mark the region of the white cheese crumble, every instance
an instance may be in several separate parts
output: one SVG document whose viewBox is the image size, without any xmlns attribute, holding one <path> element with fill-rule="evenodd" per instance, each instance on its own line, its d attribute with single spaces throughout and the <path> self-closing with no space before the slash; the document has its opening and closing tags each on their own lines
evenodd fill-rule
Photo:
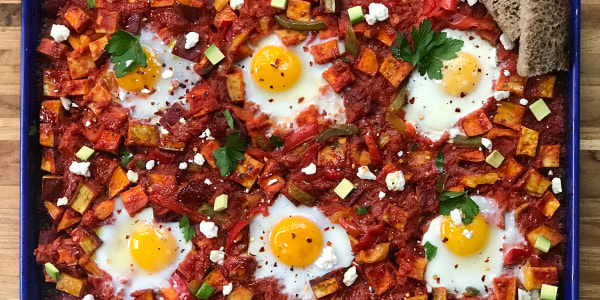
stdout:
<svg viewBox="0 0 600 300">
<path fill-rule="evenodd" d="M 201 138 L 205 138 L 207 140 L 214 140 L 214 139 L 211 135 L 211 133 L 210 129 L 207 128 L 199 137 Z"/>
<path fill-rule="evenodd" d="M 548 176 L 550 176 L 554 175 L 553 171 L 551 170 L 548 171 Z"/>
<path fill-rule="evenodd" d="M 561 179 L 557 177 L 556 177 L 552 179 L 552 190 L 554 194 L 557 194 L 562 193 L 562 186 Z"/>
<path fill-rule="evenodd" d="M 89 170 L 90 162 L 78 162 L 74 161 L 69 167 L 69 171 L 75 174 L 87 177 L 88 177 L 92 176 Z"/>
<path fill-rule="evenodd" d="M 508 91 L 494 91 L 493 96 L 496 100 L 500 101 L 501 100 L 508 99 L 510 95 L 510 92 Z"/>
<path fill-rule="evenodd" d="M 473 235 L 474 231 L 466 229 L 464 229 L 462 233 L 462 235 L 466 237 L 467 239 L 471 239 L 472 235 Z"/>
<path fill-rule="evenodd" d="M 170 134 L 169 133 L 169 131 L 165 128 L 163 126 L 159 126 L 159 127 L 161 134 L 166 135 Z"/>
<path fill-rule="evenodd" d="M 397 171 L 392 173 L 388 173 L 385 180 L 388 190 L 393 191 L 404 191 L 405 179 L 402 171 Z"/>
<path fill-rule="evenodd" d="M 490 150 L 492 149 L 492 141 L 489 139 L 485 138 L 481 138 L 481 144 L 486 148 Z"/>
<path fill-rule="evenodd" d="M 205 160 L 202 154 L 201 153 L 197 153 L 194 155 L 193 162 L 196 164 L 201 166 L 204 165 L 205 161 Z"/>
<path fill-rule="evenodd" d="M 222 292 L 224 296 L 228 295 L 232 292 L 233 288 L 233 286 L 231 282 L 227 284 L 228 285 L 223 286 L 223 288 Z"/>
<path fill-rule="evenodd" d="M 504 70 L 503 73 L 503 75 L 507 77 L 511 76 L 511 72 L 508 70 Z"/>
<path fill-rule="evenodd" d="M 180 162 L 179 164 L 179 168 L 180 170 L 184 170 L 187 169 L 188 165 L 186 162 Z"/>
<path fill-rule="evenodd" d="M 302 168 L 301 171 L 302 172 L 308 175 L 312 175 L 316 173 L 316 166 L 313 162 L 306 167 Z"/>
<path fill-rule="evenodd" d="M 478 1 L 479 0 L 467 0 L 468 5 L 470 6 L 474 6 Z"/>
<path fill-rule="evenodd" d="M 164 71 L 161 76 L 162 76 L 163 79 L 167 79 L 172 78 L 174 74 L 172 70 L 168 70 L 168 69 Z"/>
<path fill-rule="evenodd" d="M 91 126 L 91 122 L 90 121 L 86 121 L 85 125 L 84 123 L 85 127 L 87 127 Z"/>
<path fill-rule="evenodd" d="M 133 183 L 137 183 L 137 182 L 139 178 L 138 173 L 135 172 L 131 170 L 128 170 L 126 174 L 127 177 L 129 181 Z"/>
<path fill-rule="evenodd" d="M 203 221 L 199 224 L 199 228 L 201 232 L 202 233 L 208 238 L 213 238 L 217 237 L 218 233 L 218 227 L 214 225 L 216 224 L 213 222 L 209 222 Z"/>
<path fill-rule="evenodd" d="M 122 102 L 123 101 L 127 99 L 127 95 L 128 93 L 126 91 L 122 90 L 119 93 L 119 98 Z"/>
<path fill-rule="evenodd" d="M 82 299 L 83 300 L 95 300 L 94 296 L 90 294 L 85 295 Z"/>
<path fill-rule="evenodd" d="M 212 185 L 212 183 L 208 178 L 204 180 L 204 184 L 208 185 Z"/>
<path fill-rule="evenodd" d="M 64 206 L 68 204 L 68 198 L 66 197 L 62 197 L 57 199 L 57 206 Z"/>
<path fill-rule="evenodd" d="M 386 195 L 386 193 L 382 191 L 380 191 L 378 195 L 379 199 L 382 200 Z"/>
<path fill-rule="evenodd" d="M 519 103 L 524 106 L 528 105 L 528 100 L 524 98 L 523 98 L 521 99 L 520 99 Z"/>
<path fill-rule="evenodd" d="M 186 37 L 185 45 L 185 49 L 190 49 L 197 45 L 197 44 L 199 41 L 199 34 L 196 32 L 191 32 L 187 33 L 185 37 Z"/>
<path fill-rule="evenodd" d="M 65 110 L 69 110 L 72 104 L 72 101 L 69 99 L 64 97 L 60 97 L 60 99 Z"/>
<path fill-rule="evenodd" d="M 369 170 L 368 166 L 362 166 L 358 168 L 357 177 L 361 179 L 368 180 L 375 180 L 376 178 L 375 174 L 374 174 Z"/>
<path fill-rule="evenodd" d="M 450 213 L 450 217 L 456 227 L 462 225 L 462 210 L 457 208 L 458 209 L 453 209 Z"/>
<path fill-rule="evenodd" d="M 58 24 L 53 24 L 51 30 L 50 35 L 55 41 L 59 43 L 63 42 L 67 40 L 70 34 L 70 31 L 66 26 Z"/>
<path fill-rule="evenodd" d="M 387 7 L 384 5 L 380 3 L 370 3 L 369 6 L 369 13 L 364 16 L 366 21 L 369 25 L 373 25 L 378 21 L 383 21 L 387 20 L 389 16 L 389 12 Z"/>
<path fill-rule="evenodd" d="M 355 266 L 352 266 L 345 272 L 343 278 L 343 282 L 346 286 L 350 286 L 355 282 L 358 277 L 357 271 Z"/>
<path fill-rule="evenodd" d="M 315 265 L 321 269 L 326 270 L 331 270 L 337 263 L 337 257 L 335 254 L 333 247 L 329 246 L 326 246 L 323 250 L 323 251 L 320 257 L 315 261 Z"/>
<path fill-rule="evenodd" d="M 272 185 L 278 182 L 278 179 L 272 179 L 268 181 L 267 185 Z"/>
<path fill-rule="evenodd" d="M 514 47 L 514 45 L 512 41 L 508 40 L 508 39 L 504 33 L 500 35 L 500 41 L 506 50 L 512 50 Z"/>
<path fill-rule="evenodd" d="M 518 289 L 518 300 L 530 300 L 532 299 L 530 293 L 527 291 L 522 289 Z"/>
<path fill-rule="evenodd" d="M 236 10 L 238 10 L 242 8 L 244 4 L 244 0 L 230 0 L 230 5 L 231 9 Z"/>
<path fill-rule="evenodd" d="M 151 160 L 147 162 L 145 168 L 146 166 L 146 170 L 152 170 L 154 167 L 156 163 L 154 160 Z"/>
<path fill-rule="evenodd" d="M 400 151 L 397 153 L 398 157 L 402 157 L 404 153 L 402 152 L 404 151 Z"/>
<path fill-rule="evenodd" d="M 149 94 L 151 91 L 148 89 L 145 88 L 140 91 L 140 92 L 145 94 Z M 165 134 L 168 134 L 168 130 L 167 133 Z"/>
<path fill-rule="evenodd" d="M 184 119 L 183 117 L 179 119 L 179 123 L 182 124 L 186 124 L 186 122 L 185 117 Z"/>
<path fill-rule="evenodd" d="M 211 261 L 216 263 L 220 265 L 223 265 L 225 253 L 223 250 L 211 250 L 209 257 Z"/>
</svg>

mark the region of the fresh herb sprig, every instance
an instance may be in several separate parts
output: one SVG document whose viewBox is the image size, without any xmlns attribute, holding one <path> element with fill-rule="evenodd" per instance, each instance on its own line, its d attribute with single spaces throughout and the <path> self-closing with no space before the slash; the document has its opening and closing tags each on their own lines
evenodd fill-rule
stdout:
<svg viewBox="0 0 600 300">
<path fill-rule="evenodd" d="M 183 234 L 186 243 L 190 241 L 195 235 L 195 231 L 193 227 L 190 224 L 187 214 L 184 214 L 182 218 L 179 223 L 179 226 Z"/>
<path fill-rule="evenodd" d="M 355 206 L 355 211 L 356 215 L 360 216 L 365 215 L 366 215 L 369 210 L 370 210 L 371 206 L 357 206 L 356 208 Z"/>
<path fill-rule="evenodd" d="M 425 19 L 419 26 L 419 28 L 413 27 L 411 34 L 414 50 L 414 52 L 407 37 L 400 33 L 397 34 L 396 43 L 391 48 L 394 57 L 399 58 L 411 63 L 414 66 L 418 66 L 418 70 L 421 76 L 427 75 L 430 79 L 442 79 L 441 69 L 443 68 L 442 60 L 449 60 L 457 57 L 457 52 L 461 50 L 464 42 L 458 39 L 448 38 L 446 32 L 433 32 L 430 19 Z"/>
<path fill-rule="evenodd" d="M 110 61 L 115 64 L 113 69 L 117 78 L 123 77 L 126 73 L 131 72 L 139 65 L 142 67 L 146 67 L 147 63 L 147 58 L 140 41 L 140 36 L 137 37 L 125 31 L 119 30 L 111 35 L 111 38 L 105 48 L 108 53 L 113 54 Z"/>
<path fill-rule="evenodd" d="M 444 172 L 444 154 L 442 151 L 438 151 L 436 159 L 436 165 L 441 174 L 442 173 Z"/>
<path fill-rule="evenodd" d="M 428 241 L 423 245 L 425 251 L 425 255 L 428 261 L 431 261 L 437 254 L 437 247 L 432 244 Z"/>
<path fill-rule="evenodd" d="M 439 211 L 441 215 L 449 216 L 452 210 L 457 209 L 461 209 L 464 214 L 462 221 L 466 226 L 472 223 L 474 218 L 479 212 L 479 207 L 469 196 L 467 192 L 460 192 L 444 191 L 438 197 L 440 201 Z"/>
<path fill-rule="evenodd" d="M 227 108 L 223 113 L 225 117 L 227 123 L 231 130 L 232 129 L 233 131 L 234 127 L 234 121 L 231 113 Z"/>
<path fill-rule="evenodd" d="M 241 138 L 239 133 L 231 133 L 228 137 L 225 145 L 217 149 L 212 152 L 212 156 L 216 159 L 216 166 L 220 169 L 220 173 L 223 178 L 228 175 L 235 170 L 237 162 L 245 160 L 243 152 L 245 151 L 247 144 L 247 139 L 242 137 Z"/>
</svg>

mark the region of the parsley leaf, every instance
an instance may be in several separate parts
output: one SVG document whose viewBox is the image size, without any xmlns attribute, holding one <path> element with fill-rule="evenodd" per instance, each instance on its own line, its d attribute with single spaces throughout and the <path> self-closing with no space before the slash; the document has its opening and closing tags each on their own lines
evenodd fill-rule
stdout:
<svg viewBox="0 0 600 300">
<path fill-rule="evenodd" d="M 419 28 L 413 27 L 411 34 L 414 52 L 406 36 L 398 33 L 396 39 L 396 43 L 391 48 L 394 57 L 402 59 L 410 63 L 414 66 L 418 66 L 418 71 L 421 76 L 427 75 L 430 79 L 442 79 L 441 70 L 443 66 L 442 60 L 449 60 L 457 57 L 456 52 L 460 51 L 464 43 L 463 41 L 458 39 L 448 38 L 446 32 L 433 32 L 430 19 L 425 19 L 419 26 Z"/>
<path fill-rule="evenodd" d="M 428 261 L 431 261 L 437 254 L 437 247 L 432 244 L 428 241 L 423 245 L 423 247 L 425 251 L 425 255 Z"/>
<path fill-rule="evenodd" d="M 36 123 L 35 123 L 31 125 L 28 133 L 29 136 L 35 136 L 37 135 L 39 131 Z"/>
<path fill-rule="evenodd" d="M 270 138 L 269 136 L 269 140 L 272 145 L 276 147 L 282 147 L 284 146 L 284 142 L 280 137 L 273 135 Z"/>
<path fill-rule="evenodd" d="M 371 206 L 357 206 L 359 207 L 355 207 L 355 211 L 356 215 L 361 216 L 367 214 L 368 211 L 370 210 Z"/>
<path fill-rule="evenodd" d="M 195 229 L 190 225 L 189 220 L 186 213 L 185 213 L 179 223 L 179 226 L 182 231 L 184 238 L 186 243 L 190 241 L 194 236 L 195 238 Z"/>
<path fill-rule="evenodd" d="M 437 167 L 441 174 L 444 170 L 444 154 L 442 151 L 438 151 L 438 153 L 436 159 L 436 165 Z"/>
<path fill-rule="evenodd" d="M 113 69 L 117 78 L 123 77 L 127 73 L 132 71 L 139 65 L 142 67 L 146 67 L 147 63 L 147 58 L 140 43 L 140 39 L 125 31 L 119 30 L 111 35 L 111 38 L 105 48 L 106 51 L 112 54 L 110 62 L 115 63 Z"/>
<path fill-rule="evenodd" d="M 122 156 L 121 164 L 124 169 L 128 163 L 134 158 L 133 154 L 129 152 L 125 149 L 121 149 L 119 152 L 123 157 Z"/>
<path fill-rule="evenodd" d="M 445 191 L 439 195 L 440 205 L 439 210 L 440 214 L 448 216 L 452 210 L 457 209 L 461 209 L 464 214 L 462 220 L 465 225 L 468 225 L 472 223 L 474 218 L 479 212 L 479 208 L 477 204 L 470 198 L 467 192 L 459 192 Z"/>
<path fill-rule="evenodd" d="M 87 0 L 88 9 L 92 9 L 96 7 L 96 5 L 95 0 Z"/>
<path fill-rule="evenodd" d="M 240 133 L 231 133 L 228 137 L 225 145 L 217 149 L 212 152 L 212 156 L 216 159 L 216 166 L 220 169 L 220 173 L 223 178 L 228 175 L 235 170 L 237 162 L 245 160 L 243 152 L 245 151 L 247 144 L 247 139 L 240 137 Z"/>
<path fill-rule="evenodd" d="M 230 111 L 227 108 L 223 113 L 227 122 L 227 123 L 232 130 L 234 129 L 234 123 L 233 118 Z"/>
<path fill-rule="evenodd" d="M 350 59 L 342 57 L 341 56 L 340 60 L 346 63 L 350 63 L 351 62 Z"/>
</svg>

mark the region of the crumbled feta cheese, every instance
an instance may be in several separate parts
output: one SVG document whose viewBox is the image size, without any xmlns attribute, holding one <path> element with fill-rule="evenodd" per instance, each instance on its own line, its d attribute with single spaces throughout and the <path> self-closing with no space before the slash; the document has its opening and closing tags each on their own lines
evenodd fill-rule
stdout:
<svg viewBox="0 0 600 300">
<path fill-rule="evenodd" d="M 185 49 L 190 49 L 197 45 L 197 44 L 199 41 L 199 34 L 196 32 L 191 32 L 187 33 L 185 37 L 186 37 L 185 45 Z"/>
<path fill-rule="evenodd" d="M 503 75 L 507 77 L 510 76 L 511 76 L 511 72 L 508 70 L 504 70 L 503 73 Z"/>
<path fill-rule="evenodd" d="M 466 229 L 464 229 L 462 233 L 462 235 L 466 237 L 467 239 L 471 239 L 472 235 L 473 235 L 474 231 Z"/>
<path fill-rule="evenodd" d="M 131 65 L 133 62 L 133 60 L 128 60 L 125 62 L 126 66 L 127 67 L 131 66 Z"/>
<path fill-rule="evenodd" d="M 85 125 L 84 123 L 85 127 L 87 127 L 91 126 L 91 122 L 90 121 L 86 121 Z"/>
<path fill-rule="evenodd" d="M 69 99 L 64 97 L 60 97 L 60 99 L 65 110 L 69 110 L 72 104 L 72 101 Z"/>
<path fill-rule="evenodd" d="M 194 155 L 193 162 L 196 164 L 201 166 L 204 165 L 205 161 L 205 160 L 202 154 L 201 153 L 197 153 Z"/>
<path fill-rule="evenodd" d="M 146 170 L 150 170 L 153 169 L 156 163 L 154 160 L 151 160 L 147 162 L 146 165 Z"/>
<path fill-rule="evenodd" d="M 315 261 L 315 265 L 319 268 L 325 270 L 331 270 L 337 263 L 337 257 L 332 246 L 326 246 L 323 250 L 323 251 L 320 257 Z"/>
<path fill-rule="evenodd" d="M 500 41 L 506 50 L 512 50 L 514 47 L 514 43 L 513 45 L 512 41 L 508 40 L 505 34 L 504 33 L 500 35 Z"/>
<path fill-rule="evenodd" d="M 90 162 L 78 162 L 74 161 L 69 167 L 69 171 L 75 174 L 87 177 L 88 177 L 92 176 L 89 170 Z"/>
<path fill-rule="evenodd" d="M 184 119 L 183 117 L 179 119 L 179 123 L 182 124 L 186 124 L 186 122 L 185 117 Z"/>
<path fill-rule="evenodd" d="M 521 99 L 520 99 L 519 103 L 524 106 L 528 105 L 528 100 L 524 98 L 523 98 Z"/>
<path fill-rule="evenodd" d="M 218 233 L 218 227 L 214 225 L 216 224 L 214 222 L 210 222 L 202 221 L 199 226 L 200 231 L 208 238 L 213 238 L 217 237 Z"/>
<path fill-rule="evenodd" d="M 159 127 L 161 134 L 166 135 L 170 134 L 169 133 L 169 131 L 165 128 L 163 126 L 159 126 Z"/>
<path fill-rule="evenodd" d="M 556 177 L 552 179 L 552 190 L 554 194 L 557 194 L 562 193 L 562 186 L 561 179 L 557 177 Z"/>
<path fill-rule="evenodd" d="M 397 153 L 398 157 L 402 157 L 404 153 L 402 152 L 404 151 L 400 151 Z"/>
<path fill-rule="evenodd" d="M 369 13 L 364 16 L 366 21 L 369 25 L 373 25 L 378 21 L 383 21 L 387 20 L 389 16 L 389 12 L 387 7 L 384 5 L 380 3 L 370 3 L 369 6 Z"/>
<path fill-rule="evenodd" d="M 233 286 L 231 282 L 227 284 L 228 285 L 223 286 L 223 288 L 222 292 L 224 296 L 225 296 L 229 295 L 232 291 L 233 290 Z"/>
<path fill-rule="evenodd" d="M 127 92 L 123 90 L 122 89 L 119 93 L 119 98 L 122 102 L 123 101 L 127 99 Z"/>
<path fill-rule="evenodd" d="M 225 252 L 221 250 L 211 250 L 209 257 L 211 261 L 216 263 L 220 265 L 223 265 L 224 260 Z"/>
<path fill-rule="evenodd" d="M 388 173 L 385 180 L 388 190 L 395 191 L 404 191 L 405 179 L 402 171 L 395 171 L 397 172 Z"/>
<path fill-rule="evenodd" d="M 83 300 L 95 300 L 94 296 L 90 294 L 85 295 L 82 299 Z"/>
<path fill-rule="evenodd" d="M 462 225 L 462 210 L 457 208 L 458 209 L 453 209 L 450 213 L 450 217 L 456 227 Z"/>
<path fill-rule="evenodd" d="M 212 183 L 208 178 L 204 180 L 204 183 L 207 185 L 212 185 Z"/>
<path fill-rule="evenodd" d="M 361 179 L 368 180 L 375 180 L 376 178 L 376 176 L 369 170 L 368 166 L 362 166 L 358 168 L 357 177 Z"/>
<path fill-rule="evenodd" d="M 308 175 L 312 175 L 316 173 L 316 166 L 313 162 L 306 167 L 302 168 L 301 171 L 302 172 Z"/>
<path fill-rule="evenodd" d="M 172 70 L 167 69 L 167 70 L 164 71 L 161 76 L 162 76 L 163 79 L 167 79 L 172 78 L 174 74 Z"/>
<path fill-rule="evenodd" d="M 493 95 L 495 99 L 499 101 L 501 100 L 508 99 L 510 95 L 510 92 L 508 91 L 494 91 Z"/>
<path fill-rule="evenodd" d="M 530 293 L 527 291 L 522 289 L 518 289 L 518 300 L 530 300 L 532 299 Z"/>
<path fill-rule="evenodd" d="M 236 10 L 238 10 L 242 8 L 244 4 L 244 0 L 230 0 L 230 5 L 231 9 Z"/>
<path fill-rule="evenodd" d="M 492 149 L 492 141 L 486 138 L 481 138 L 481 144 L 486 148 L 490 150 Z"/>
<path fill-rule="evenodd" d="M 68 198 L 66 197 L 62 197 L 57 199 L 57 206 L 64 206 L 68 204 Z"/>
<path fill-rule="evenodd" d="M 478 1 L 479 0 L 467 0 L 468 5 L 470 6 L 474 6 Z"/>
<path fill-rule="evenodd" d="M 214 140 L 214 139 L 211 135 L 211 133 L 210 129 L 207 128 L 199 137 L 201 138 L 205 138 L 207 140 Z"/>
<path fill-rule="evenodd" d="M 67 40 L 70 34 L 70 31 L 66 26 L 58 24 L 53 24 L 51 30 L 50 35 L 55 41 L 59 43 L 63 42 Z"/>
<path fill-rule="evenodd" d="M 382 191 L 380 191 L 378 195 L 379 199 L 382 200 L 386 195 L 386 193 Z"/>
<path fill-rule="evenodd" d="M 366 14 L 365 16 L 364 14 L 365 21 L 370 25 L 374 25 L 377 21 L 376 17 L 372 15 L 368 14 Z"/>
<path fill-rule="evenodd" d="M 357 271 L 355 266 L 352 266 L 345 272 L 343 278 L 343 282 L 346 286 L 350 286 L 355 282 L 358 277 Z"/>
<path fill-rule="evenodd" d="M 272 179 L 268 181 L 267 185 L 272 185 L 278 182 L 278 179 Z"/>
<path fill-rule="evenodd" d="M 137 182 L 139 178 L 138 173 L 135 172 L 131 170 L 128 170 L 126 174 L 127 177 L 129 181 L 133 183 L 137 183 Z"/>
<path fill-rule="evenodd" d="M 180 170 L 184 170 L 187 169 L 188 165 L 186 162 L 180 162 L 179 167 Z"/>
<path fill-rule="evenodd" d="M 548 171 L 548 176 L 550 176 L 554 175 L 553 171 L 551 170 Z"/>
<path fill-rule="evenodd" d="M 75 108 L 80 107 L 75 103 L 71 103 L 71 107 Z"/>
</svg>

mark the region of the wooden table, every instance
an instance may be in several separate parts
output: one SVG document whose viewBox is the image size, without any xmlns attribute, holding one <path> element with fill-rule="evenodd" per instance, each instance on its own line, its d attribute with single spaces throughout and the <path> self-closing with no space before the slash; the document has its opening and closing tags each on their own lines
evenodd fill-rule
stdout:
<svg viewBox="0 0 600 300">
<path fill-rule="evenodd" d="M 0 0 L 0 165 L 4 171 L 0 172 L 0 288 L 0 299 L 18 299 L 19 295 L 19 154 L 19 91 L 20 83 L 19 76 L 20 46 L 20 0 Z M 581 226 L 580 259 L 580 282 L 581 299 L 598 299 L 600 294 L 600 0 L 582 0 L 581 73 L 581 177 L 580 222 Z"/>
</svg>

